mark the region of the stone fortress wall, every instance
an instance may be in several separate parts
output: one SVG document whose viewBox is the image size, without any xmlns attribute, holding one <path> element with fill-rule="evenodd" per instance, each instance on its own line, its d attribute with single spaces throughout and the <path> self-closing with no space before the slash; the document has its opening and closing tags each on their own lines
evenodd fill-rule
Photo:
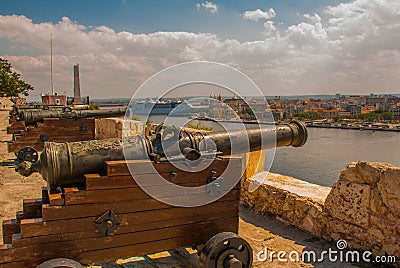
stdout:
<svg viewBox="0 0 400 268">
<path fill-rule="evenodd" d="M 374 255 L 379 256 L 387 254 L 400 258 L 400 167 L 382 163 L 358 162 L 349 164 L 340 174 L 337 182 L 332 187 L 326 187 L 313 184 L 290 177 L 263 171 L 262 162 L 257 155 L 249 155 L 250 172 L 246 173 L 242 182 L 242 204 L 262 214 L 270 214 L 286 224 L 295 226 L 324 239 L 336 241 L 346 239 L 349 248 L 372 251 Z M 257 190 L 252 192 L 248 190 L 255 186 L 259 186 Z"/>
</svg>

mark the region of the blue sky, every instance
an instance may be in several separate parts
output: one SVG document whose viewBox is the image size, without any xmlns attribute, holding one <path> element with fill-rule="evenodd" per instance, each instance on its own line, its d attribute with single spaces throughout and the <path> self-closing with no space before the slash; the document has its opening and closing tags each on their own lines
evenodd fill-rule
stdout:
<svg viewBox="0 0 400 268">
<path fill-rule="evenodd" d="M 400 1 L 384 0 L 251 0 L 200 1 L 184 0 L 157 1 L 153 0 L 139 1 L 128 0 L 118 1 L 56 1 L 0 0 L 0 56 L 9 60 L 25 79 L 37 89 L 30 97 L 38 99 L 41 93 L 49 92 L 49 34 L 53 32 L 54 64 L 54 77 L 57 92 L 72 94 L 72 66 L 78 62 L 81 67 L 81 82 L 83 93 L 95 97 L 128 97 L 144 81 L 156 72 L 173 65 L 189 61 L 205 60 L 224 63 L 239 69 L 255 81 L 266 95 L 336 94 L 399 93 L 400 61 Z"/>
<path fill-rule="evenodd" d="M 118 31 L 127 31 L 137 33 L 149 33 L 159 31 L 213 32 L 224 38 L 235 38 L 243 40 L 252 40 L 260 38 L 263 26 L 263 22 L 244 21 L 239 15 L 246 10 L 260 9 L 265 10 L 273 7 L 277 14 L 276 20 L 284 27 L 302 21 L 302 14 L 320 12 L 327 6 L 337 4 L 340 0 L 236 0 L 212 1 L 218 5 L 218 15 L 204 10 L 197 11 L 196 4 L 202 1 L 184 0 L 173 0 L 169 1 L 157 0 L 136 1 L 132 0 L 115 1 L 99 0 L 85 1 L 73 0 L 67 1 L 19 0 L 3 1 L 0 14 L 5 15 L 15 14 L 29 16 L 35 23 L 51 21 L 55 23 L 59 21 L 61 17 L 66 16 L 73 20 L 85 25 L 97 26 L 106 25 Z"/>
</svg>

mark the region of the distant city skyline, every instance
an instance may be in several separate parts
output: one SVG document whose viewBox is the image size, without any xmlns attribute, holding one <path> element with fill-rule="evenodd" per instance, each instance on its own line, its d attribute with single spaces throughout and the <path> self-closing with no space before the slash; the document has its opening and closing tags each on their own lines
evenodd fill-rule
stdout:
<svg viewBox="0 0 400 268">
<path fill-rule="evenodd" d="M 72 96 L 73 86 L 73 65 L 79 63 L 81 70 L 81 84 L 82 96 L 89 95 L 93 98 L 129 98 L 148 77 L 165 68 L 182 62 L 204 60 L 225 63 L 240 70 L 256 82 L 266 96 L 319 95 L 333 95 L 337 93 L 349 95 L 400 94 L 400 2 L 385 0 L 355 0 L 351 1 L 325 0 L 274 1 L 270 0 L 228 1 L 183 1 L 179 0 L 163 1 L 134 1 L 130 0 L 114 1 L 82 1 L 73 0 L 66 3 L 41 0 L 3 1 L 0 13 L 0 57 L 8 59 L 27 82 L 33 85 L 36 90 L 30 94 L 29 100 L 39 100 L 41 94 L 51 93 L 50 72 L 50 32 L 53 36 L 54 83 L 56 92 Z"/>
</svg>

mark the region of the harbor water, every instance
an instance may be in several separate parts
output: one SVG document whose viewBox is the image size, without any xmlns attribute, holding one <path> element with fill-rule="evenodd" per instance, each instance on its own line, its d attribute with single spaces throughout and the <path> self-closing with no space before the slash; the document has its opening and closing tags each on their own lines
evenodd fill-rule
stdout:
<svg viewBox="0 0 400 268">
<path fill-rule="evenodd" d="M 286 147 L 277 149 L 271 171 L 282 174 L 292 176 L 313 183 L 326 186 L 331 186 L 338 178 L 340 171 L 344 169 L 346 165 L 352 162 L 361 160 L 377 162 L 384 162 L 400 166 L 400 132 L 390 132 L 363 130 L 327 129 L 323 128 L 308 128 L 309 137 L 307 142 L 303 147 L 299 148 Z"/>
</svg>

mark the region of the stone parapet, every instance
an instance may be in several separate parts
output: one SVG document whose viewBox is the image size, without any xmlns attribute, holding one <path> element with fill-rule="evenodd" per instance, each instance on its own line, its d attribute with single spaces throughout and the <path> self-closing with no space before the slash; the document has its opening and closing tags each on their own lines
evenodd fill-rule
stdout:
<svg viewBox="0 0 400 268">
<path fill-rule="evenodd" d="M 338 180 L 334 185 L 324 204 L 324 214 L 326 231 L 324 235 L 333 239 L 346 239 L 351 247 L 364 249 L 370 249 L 376 255 L 384 255 L 382 254 L 394 255 L 400 258 L 400 168 L 395 166 L 383 163 L 373 163 L 362 161 L 349 164 L 341 173 Z"/>
<path fill-rule="evenodd" d="M 341 173 L 337 182 L 330 188 L 309 183 L 290 177 L 272 173 L 262 172 L 250 178 L 243 180 L 242 203 L 260 213 L 273 215 L 284 223 L 295 226 L 301 229 L 328 240 L 346 239 L 350 248 L 371 250 L 374 255 L 393 255 L 400 259 L 400 168 L 385 163 L 371 163 L 363 161 L 349 164 Z"/>
<path fill-rule="evenodd" d="M 301 229 L 317 235 L 322 234 L 322 214 L 324 202 L 329 193 L 331 188 L 316 185 L 290 177 L 272 173 L 265 172 L 261 172 L 251 179 L 245 180 L 242 189 L 242 203 L 260 213 L 265 214 L 271 214 L 281 221 L 287 224 L 296 226 Z M 255 186 L 259 188 L 253 191 L 248 191 Z"/>
</svg>

